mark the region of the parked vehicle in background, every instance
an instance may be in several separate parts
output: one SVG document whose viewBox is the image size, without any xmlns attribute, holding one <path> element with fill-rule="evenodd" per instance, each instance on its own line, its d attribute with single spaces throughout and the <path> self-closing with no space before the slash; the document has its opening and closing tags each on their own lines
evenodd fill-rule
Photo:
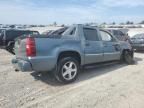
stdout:
<svg viewBox="0 0 144 108">
<path fill-rule="evenodd" d="M 0 37 L 2 33 L 2 32 L 6 29 L 0 29 Z"/>
<path fill-rule="evenodd" d="M 133 49 L 137 50 L 141 50 L 142 51 L 143 50 L 144 52 L 144 33 L 140 34 L 138 34 L 134 35 L 131 39 L 131 44 Z"/>
<path fill-rule="evenodd" d="M 32 34 L 32 35 L 36 34 L 39 35 L 39 32 L 35 31 L 23 30 L 10 29 L 8 30 L 4 30 L 2 31 L 0 40 L 1 44 L 0 43 L 1 47 L 2 47 L 6 49 L 12 53 L 13 53 L 13 51 L 15 40 L 16 38 L 23 35 L 27 35 Z"/>
<path fill-rule="evenodd" d="M 53 71 L 54 74 L 57 80 L 61 82 L 68 83 L 74 81 L 77 77 L 81 67 L 82 66 L 88 65 L 96 63 L 105 62 L 116 60 L 119 60 L 124 61 L 129 64 L 131 64 L 133 60 L 133 51 L 130 44 L 126 42 L 119 41 L 112 35 L 108 32 L 104 30 L 94 27 L 87 26 L 81 25 L 74 25 L 65 30 L 61 35 L 43 36 L 30 36 L 26 38 L 18 38 L 15 44 L 15 53 L 16 55 L 12 62 L 16 70 L 19 70 L 24 72 L 27 71 L 39 71 L 37 72 L 46 71 Z"/>
<path fill-rule="evenodd" d="M 1 34 L 4 29 L 0 29 L 0 34 Z"/>
<path fill-rule="evenodd" d="M 3 44 L 3 37 L 2 32 L 3 34 L 4 29 L 0 29 L 0 48 Z"/>
<path fill-rule="evenodd" d="M 115 29 L 109 28 L 111 29 L 105 29 L 107 30 L 113 34 L 115 36 L 116 36 L 117 39 L 121 41 L 126 41 L 130 43 L 131 43 L 130 38 L 128 35 L 127 31 L 128 32 L 127 28 L 126 30 L 119 29 Z"/>
</svg>

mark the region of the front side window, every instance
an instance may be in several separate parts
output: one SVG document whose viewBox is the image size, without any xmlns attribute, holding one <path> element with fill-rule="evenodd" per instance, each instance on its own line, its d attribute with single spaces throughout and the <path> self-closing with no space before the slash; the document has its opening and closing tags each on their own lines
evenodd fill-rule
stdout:
<svg viewBox="0 0 144 108">
<path fill-rule="evenodd" d="M 103 41 L 112 41 L 113 40 L 112 36 L 108 33 L 104 31 L 100 31 L 101 37 Z"/>
<path fill-rule="evenodd" d="M 93 41 L 99 41 L 98 33 L 96 29 L 86 28 L 83 29 L 84 33 L 84 36 L 86 40 Z"/>
</svg>

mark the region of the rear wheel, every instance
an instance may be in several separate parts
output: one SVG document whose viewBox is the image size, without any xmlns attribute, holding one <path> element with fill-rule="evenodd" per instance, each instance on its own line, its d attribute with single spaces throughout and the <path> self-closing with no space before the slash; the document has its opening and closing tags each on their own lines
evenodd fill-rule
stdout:
<svg viewBox="0 0 144 108">
<path fill-rule="evenodd" d="M 64 83 L 69 83 L 75 81 L 78 75 L 80 68 L 78 61 L 74 58 L 70 57 L 67 57 L 60 59 L 58 63 L 57 70 L 55 74 L 57 80 Z"/>
</svg>

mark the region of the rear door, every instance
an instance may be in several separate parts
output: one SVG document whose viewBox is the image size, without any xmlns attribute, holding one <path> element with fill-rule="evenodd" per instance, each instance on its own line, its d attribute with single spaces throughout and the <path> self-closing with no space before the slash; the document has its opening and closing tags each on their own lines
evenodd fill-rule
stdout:
<svg viewBox="0 0 144 108">
<path fill-rule="evenodd" d="M 119 60 L 120 58 L 120 50 L 121 50 L 119 42 L 109 33 L 107 31 L 101 30 L 100 29 L 100 33 L 103 43 L 103 47 L 104 57 L 104 61 Z"/>
<path fill-rule="evenodd" d="M 85 53 L 85 64 L 88 64 L 100 62 L 103 60 L 103 47 L 102 42 L 99 37 L 99 34 L 97 29 L 93 28 L 84 27 L 83 30 L 84 35 L 85 39 L 84 49 Z"/>
</svg>

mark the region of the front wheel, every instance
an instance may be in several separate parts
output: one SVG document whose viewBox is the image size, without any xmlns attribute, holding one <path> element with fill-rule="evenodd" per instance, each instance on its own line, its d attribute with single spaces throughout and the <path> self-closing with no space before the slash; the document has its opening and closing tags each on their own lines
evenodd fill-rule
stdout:
<svg viewBox="0 0 144 108">
<path fill-rule="evenodd" d="M 131 55 L 130 51 L 124 51 L 123 55 L 123 59 L 125 63 L 129 64 L 133 64 L 134 62 L 132 54 Z"/>
<path fill-rule="evenodd" d="M 66 58 L 59 59 L 61 60 L 58 62 L 57 70 L 55 74 L 57 80 L 64 83 L 69 83 L 75 81 L 78 75 L 80 68 L 79 62 L 74 58 L 70 57 L 66 57 Z"/>
</svg>

